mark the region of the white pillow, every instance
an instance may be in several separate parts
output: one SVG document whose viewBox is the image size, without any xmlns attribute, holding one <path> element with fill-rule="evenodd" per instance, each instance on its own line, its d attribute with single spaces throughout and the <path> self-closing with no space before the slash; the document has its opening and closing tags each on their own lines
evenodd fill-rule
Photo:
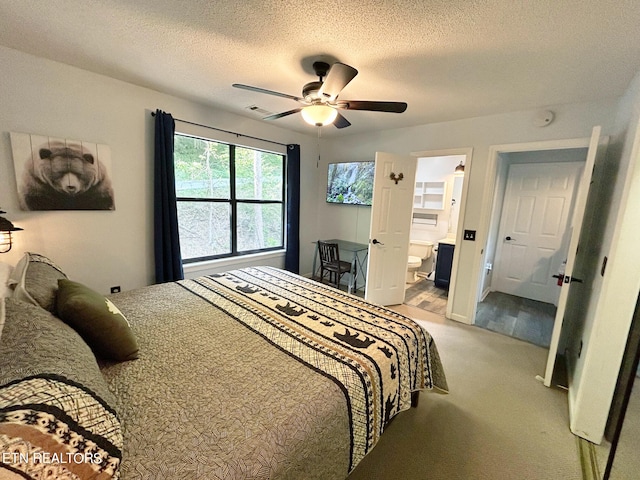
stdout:
<svg viewBox="0 0 640 480">
<path fill-rule="evenodd" d="M 4 262 L 0 262 L 0 298 L 3 298 L 12 296 L 13 289 L 9 287 L 9 280 L 13 271 L 13 266 Z"/>
<path fill-rule="evenodd" d="M 28 265 L 29 255 L 27 251 L 21 258 L 15 266 L 10 274 L 8 281 L 8 286 L 14 291 L 16 286 L 24 276 L 24 273 Z"/>
</svg>

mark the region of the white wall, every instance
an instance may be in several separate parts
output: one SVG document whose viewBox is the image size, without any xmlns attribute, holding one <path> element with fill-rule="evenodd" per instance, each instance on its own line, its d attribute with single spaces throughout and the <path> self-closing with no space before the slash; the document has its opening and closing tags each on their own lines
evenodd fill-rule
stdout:
<svg viewBox="0 0 640 480">
<path fill-rule="evenodd" d="M 284 143 L 299 143 L 301 147 L 301 192 L 315 192 L 310 195 L 303 195 L 301 202 L 301 271 L 311 271 L 312 241 L 317 238 L 315 193 L 318 187 L 317 146 L 313 130 L 308 136 L 288 131 L 266 123 L 241 117 L 175 97 L 9 49 L 0 46 L 0 206 L 7 212 L 6 217 L 25 230 L 15 235 L 16 243 L 12 251 L 0 257 L 1 262 L 16 263 L 23 251 L 33 251 L 49 256 L 63 268 L 69 276 L 107 294 L 110 286 L 119 285 L 125 290 L 153 283 L 152 192 L 153 123 L 150 112 L 158 108 L 171 113 L 173 117 Z M 112 174 L 116 206 L 116 211 L 20 211 L 9 134 L 13 131 L 82 140 L 110 145 L 112 155 Z"/>
<path fill-rule="evenodd" d="M 316 170 L 318 181 L 317 195 L 315 199 L 323 215 L 317 217 L 318 229 L 318 238 L 323 240 L 338 239 L 367 244 L 368 240 L 371 212 L 371 206 L 328 203 L 326 199 L 328 178 L 328 163 L 355 161 L 371 161 L 373 158 L 360 158 L 352 155 L 342 158 L 338 156 L 329 161 L 327 159 L 326 149 L 324 144 L 327 140 L 323 140 L 323 144 L 320 151 L 320 159 L 317 165 Z M 311 268 L 304 273 L 311 274 Z"/>
<path fill-rule="evenodd" d="M 602 125 L 605 135 L 612 130 L 617 106 L 617 99 L 598 102 L 547 107 L 556 112 L 556 119 L 548 126 L 541 128 L 532 125 L 536 111 L 524 111 L 400 129 L 329 139 L 325 139 L 323 154 L 319 167 L 318 179 L 320 185 L 326 184 L 327 163 L 332 161 L 363 160 L 373 160 L 376 150 L 400 154 L 421 151 L 473 148 L 473 155 L 465 170 L 465 181 L 469 182 L 465 216 L 458 228 L 478 230 L 484 214 L 485 194 L 490 198 L 485 186 L 489 147 L 494 145 L 551 140 L 589 137 L 594 125 Z M 478 285 L 478 279 L 468 275 L 481 258 L 480 252 L 486 247 L 478 242 L 463 241 L 456 249 L 459 260 L 459 273 L 453 298 L 452 316 L 461 321 L 469 321 Z M 324 204 L 323 193 L 318 193 L 318 223 L 331 232 L 331 236 L 353 235 L 352 216 L 348 209 Z M 367 235 L 360 234 L 358 241 L 367 241 Z M 478 231 L 478 237 L 483 238 L 482 232 Z M 342 224 L 349 227 L 342 231 Z"/>
</svg>

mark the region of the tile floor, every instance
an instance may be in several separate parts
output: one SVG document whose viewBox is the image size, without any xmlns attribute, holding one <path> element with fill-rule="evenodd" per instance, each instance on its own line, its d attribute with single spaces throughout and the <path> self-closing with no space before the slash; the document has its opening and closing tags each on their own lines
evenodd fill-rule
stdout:
<svg viewBox="0 0 640 480">
<path fill-rule="evenodd" d="M 523 340 L 544 347 L 549 348 L 556 309 L 554 305 L 497 292 L 491 292 L 478 306 L 475 325 L 490 330 Z"/>
<path fill-rule="evenodd" d="M 416 307 L 434 313 L 445 315 L 447 305 L 448 291 L 444 289 L 436 287 L 432 280 L 424 278 L 413 284 L 405 284 L 405 304 Z"/>
<path fill-rule="evenodd" d="M 491 292 L 478 306 L 476 317 L 476 326 L 523 340 L 544 347 L 549 348 L 556 308 L 554 305 L 514 296 L 498 292 Z M 406 285 L 405 304 L 419 308 L 436 314 L 445 315 L 447 302 L 448 290 L 437 288 L 430 279 L 422 279 L 416 283 Z"/>
</svg>

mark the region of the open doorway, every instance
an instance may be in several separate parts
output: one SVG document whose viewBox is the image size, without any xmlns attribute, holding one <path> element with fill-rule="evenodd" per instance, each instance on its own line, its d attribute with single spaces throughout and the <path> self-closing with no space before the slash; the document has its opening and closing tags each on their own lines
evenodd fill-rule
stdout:
<svg viewBox="0 0 640 480">
<path fill-rule="evenodd" d="M 568 146 L 551 149 L 499 152 L 496 159 L 496 175 L 492 210 L 479 288 L 474 325 L 549 348 L 551 341 L 569 243 L 570 223 L 580 178 L 589 150 L 585 147 Z"/>
<path fill-rule="evenodd" d="M 465 180 L 465 168 L 468 172 L 471 149 L 411 153 L 416 157 L 417 164 L 407 272 L 404 303 L 434 313 L 446 315 L 449 309 L 449 300 L 455 290 L 455 266 L 457 262 L 455 247 L 458 237 L 461 214 L 466 196 Z"/>
</svg>

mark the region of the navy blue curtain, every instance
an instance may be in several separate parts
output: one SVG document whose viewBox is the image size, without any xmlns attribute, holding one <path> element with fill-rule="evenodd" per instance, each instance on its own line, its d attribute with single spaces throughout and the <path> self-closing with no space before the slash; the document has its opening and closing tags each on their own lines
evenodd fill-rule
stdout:
<svg viewBox="0 0 640 480">
<path fill-rule="evenodd" d="M 180 248 L 178 228 L 174 164 L 174 142 L 175 122 L 172 115 L 156 109 L 155 116 L 154 187 L 154 242 L 155 264 L 155 283 L 161 283 L 179 280 L 184 278 Z"/>
<path fill-rule="evenodd" d="M 285 269 L 294 273 L 299 273 L 300 242 L 299 235 L 300 205 L 300 145 L 295 144 L 287 145 L 287 206 L 286 243 L 287 247 L 285 257 Z"/>
</svg>

